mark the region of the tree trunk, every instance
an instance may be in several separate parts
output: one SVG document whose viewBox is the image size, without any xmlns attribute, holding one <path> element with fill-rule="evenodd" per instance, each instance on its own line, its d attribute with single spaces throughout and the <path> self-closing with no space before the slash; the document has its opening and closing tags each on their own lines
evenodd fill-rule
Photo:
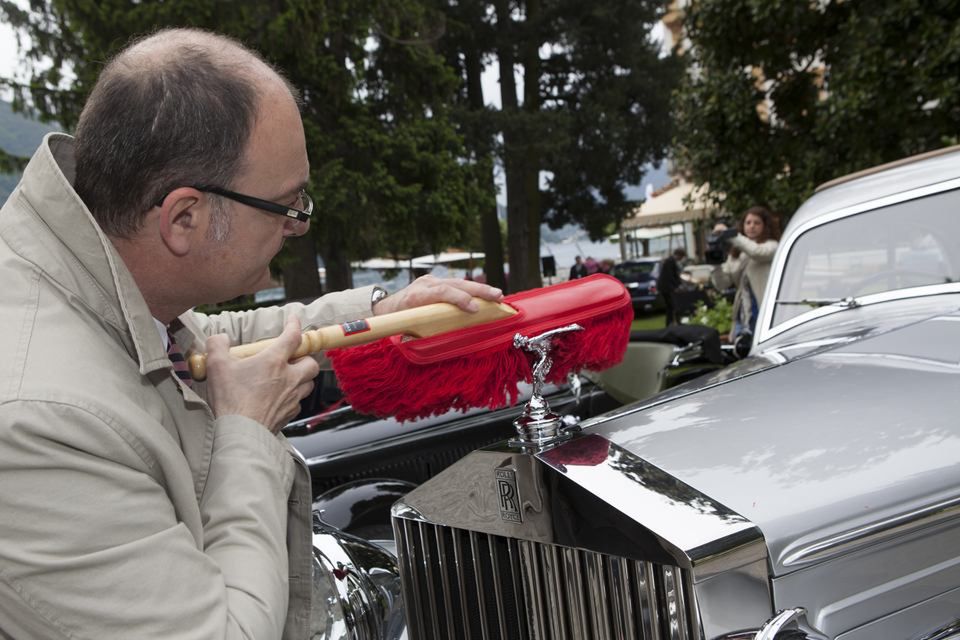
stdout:
<svg viewBox="0 0 960 640">
<path fill-rule="evenodd" d="M 525 289 L 542 286 L 539 255 L 540 250 L 541 198 L 539 185 L 540 163 L 540 150 L 537 141 L 538 137 L 528 130 L 523 151 L 523 195 L 525 203 L 524 207 L 527 218 L 527 233 L 525 239 L 525 247 L 522 257 L 526 260 L 525 271 L 527 278 Z M 520 53 L 521 63 L 524 69 L 524 94 L 523 111 L 529 116 L 525 120 L 532 123 L 541 107 L 540 86 L 541 69 L 539 51 L 542 39 L 539 23 L 541 11 L 540 0 L 526 0 L 526 21 L 525 26 L 529 33 L 523 40 Z"/>
<path fill-rule="evenodd" d="M 500 74 L 501 100 L 503 116 L 503 161 L 506 177 L 509 274 L 508 288 L 511 293 L 530 288 L 529 260 L 525 255 L 528 247 L 529 219 L 525 208 L 523 170 L 523 155 L 518 133 L 519 110 L 514 73 L 513 30 L 511 26 L 510 7 L 506 0 L 496 0 L 495 5 L 497 17 L 498 45 L 497 52 Z"/>
<path fill-rule="evenodd" d="M 506 281 L 504 270 L 504 256 L 502 238 L 496 202 L 496 186 L 494 182 L 492 156 L 492 140 L 481 140 L 476 144 L 477 162 L 477 181 L 492 196 L 493 206 L 481 211 L 481 230 L 485 264 L 484 270 L 488 284 L 506 290 Z M 481 79 L 482 65 L 480 53 L 476 48 L 471 46 L 465 52 L 466 85 L 468 102 L 471 109 L 479 114 L 484 111 L 485 105 Z"/>
<path fill-rule="evenodd" d="M 283 268 L 283 279 L 287 300 L 297 300 L 314 299 L 322 294 L 322 290 L 317 265 L 317 244 L 312 232 L 299 237 L 287 239 L 286 244 L 292 259 Z"/>
</svg>

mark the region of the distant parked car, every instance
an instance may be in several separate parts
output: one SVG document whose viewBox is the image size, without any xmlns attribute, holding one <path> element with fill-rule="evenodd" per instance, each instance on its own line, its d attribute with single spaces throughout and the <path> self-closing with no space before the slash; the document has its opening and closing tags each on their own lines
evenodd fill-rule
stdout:
<svg viewBox="0 0 960 640">
<path fill-rule="evenodd" d="M 542 438 L 496 444 L 472 453 L 407 495 L 392 508 L 410 638 L 640 638 L 647 640 L 950 640 L 960 639 L 960 419 L 960 146 L 863 172 L 823 185 L 792 217 L 773 261 L 749 357 L 729 367 Z"/>
<path fill-rule="evenodd" d="M 656 282 L 660 272 L 660 260 L 655 258 L 640 258 L 615 264 L 611 274 L 625 284 L 630 293 L 635 313 L 646 312 L 663 308 L 664 304 L 662 298 L 658 294 Z"/>
</svg>

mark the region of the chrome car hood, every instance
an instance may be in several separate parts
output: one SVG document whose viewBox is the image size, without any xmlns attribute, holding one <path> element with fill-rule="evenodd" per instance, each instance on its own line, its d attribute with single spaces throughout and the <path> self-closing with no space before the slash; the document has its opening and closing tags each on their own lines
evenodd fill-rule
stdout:
<svg viewBox="0 0 960 640">
<path fill-rule="evenodd" d="M 858 340 L 835 343 L 792 359 L 769 357 L 762 360 L 763 376 L 744 375 L 671 395 L 669 404 L 657 401 L 586 422 L 585 431 L 605 438 L 705 494 L 758 526 L 766 542 L 773 574 L 778 576 L 846 551 L 912 516 L 953 506 L 959 491 L 956 462 L 960 457 L 960 394 L 960 311 L 936 316 Z"/>
</svg>

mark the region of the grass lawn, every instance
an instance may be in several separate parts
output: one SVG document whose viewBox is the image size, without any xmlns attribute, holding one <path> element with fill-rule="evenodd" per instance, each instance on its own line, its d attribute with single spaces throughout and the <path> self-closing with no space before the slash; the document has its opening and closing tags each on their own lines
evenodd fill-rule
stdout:
<svg viewBox="0 0 960 640">
<path fill-rule="evenodd" d="M 631 330 L 653 330 L 665 328 L 665 314 L 660 313 L 658 314 L 640 314 L 636 316 L 631 326 Z"/>
</svg>

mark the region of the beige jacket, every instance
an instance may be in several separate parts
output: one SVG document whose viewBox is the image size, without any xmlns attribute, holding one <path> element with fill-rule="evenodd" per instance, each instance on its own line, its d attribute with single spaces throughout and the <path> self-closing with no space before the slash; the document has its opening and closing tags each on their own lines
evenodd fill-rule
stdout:
<svg viewBox="0 0 960 640">
<path fill-rule="evenodd" d="M 733 314 L 734 326 L 738 320 L 742 327 L 748 327 L 751 309 L 747 288 L 752 291 L 759 305 L 764 296 L 772 261 L 778 246 L 778 241 L 771 239 L 759 244 L 741 234 L 737 234 L 730 243 L 740 251 L 740 255 L 736 258 L 729 256 L 722 266 L 714 271 L 714 285 L 722 289 L 732 286 L 737 287 L 733 305 Z"/>
<path fill-rule="evenodd" d="M 310 481 L 304 464 L 287 442 L 252 420 L 237 416 L 213 417 L 201 384 L 185 388 L 173 375 L 156 325 L 128 270 L 71 187 L 74 165 L 70 136 L 50 134 L 28 165 L 21 183 L 0 212 L 0 392 L 0 637 L 77 639 L 304 638 L 309 617 L 311 581 Z M 286 313 L 298 313 L 308 325 L 328 324 L 370 315 L 370 288 L 326 296 L 313 304 L 213 316 L 185 313 L 178 341 L 186 347 L 206 334 L 225 332 L 237 343 L 279 334 Z"/>
</svg>

